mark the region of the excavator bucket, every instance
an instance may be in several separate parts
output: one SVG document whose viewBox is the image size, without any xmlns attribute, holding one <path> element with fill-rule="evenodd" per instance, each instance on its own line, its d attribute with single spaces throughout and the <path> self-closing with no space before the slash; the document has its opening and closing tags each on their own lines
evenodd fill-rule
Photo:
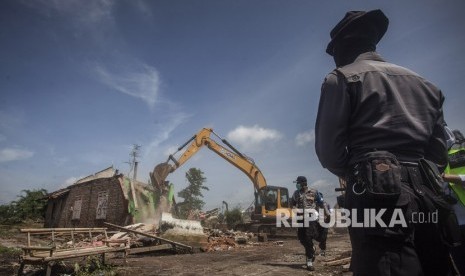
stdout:
<svg viewBox="0 0 465 276">
<path fill-rule="evenodd" d="M 155 218 L 156 220 L 160 219 L 162 212 L 170 212 L 174 203 L 173 200 L 173 190 L 172 188 L 165 179 L 172 170 L 172 166 L 167 163 L 159 163 L 150 174 L 151 183 L 153 187 L 155 192 L 159 197 L 159 202 L 157 202 Z"/>
<path fill-rule="evenodd" d="M 150 176 L 153 187 L 154 186 L 155 190 L 164 190 L 166 185 L 165 184 L 165 180 L 168 175 L 172 170 L 173 169 L 171 165 L 167 163 L 161 163 L 157 165 L 156 165 L 152 173 L 150 173 Z"/>
<path fill-rule="evenodd" d="M 160 195 L 160 201 L 157 208 L 156 217 L 159 218 L 158 228 L 160 231 L 161 237 L 183 243 L 195 247 L 202 247 L 207 242 L 207 238 L 199 221 L 193 220 L 186 220 L 174 218 L 170 212 L 172 204 L 175 204 L 173 196 L 174 192 L 172 188 L 165 179 L 172 172 L 173 168 L 169 163 L 161 163 L 156 165 L 152 173 L 150 173 L 151 182 L 154 188 Z"/>
</svg>

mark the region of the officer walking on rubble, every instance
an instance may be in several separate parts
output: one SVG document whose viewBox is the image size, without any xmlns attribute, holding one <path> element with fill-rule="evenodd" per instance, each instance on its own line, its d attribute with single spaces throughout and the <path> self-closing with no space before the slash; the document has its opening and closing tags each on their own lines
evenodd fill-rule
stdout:
<svg viewBox="0 0 465 276">
<path fill-rule="evenodd" d="M 307 270 L 312 271 L 314 270 L 313 263 L 315 259 L 315 249 L 313 243 L 314 239 L 320 242 L 319 246 L 323 256 L 326 249 L 326 236 L 323 232 L 316 216 L 312 221 L 298 221 L 303 224 L 298 229 L 298 239 L 305 249 Z M 291 205 L 291 208 L 297 208 L 305 212 L 306 209 L 308 212 L 315 211 L 319 208 L 324 210 L 326 207 L 322 194 L 316 190 L 308 187 L 306 177 L 299 175 L 294 183 L 296 183 L 296 190 L 292 196 L 290 201 Z M 301 213 L 297 215 L 304 217 L 305 213 Z"/>
<path fill-rule="evenodd" d="M 355 275 L 448 275 L 450 270 L 448 250 L 441 241 L 435 224 L 414 224 L 409 221 L 409 214 L 423 210 L 418 191 L 411 188 L 421 186 L 425 181 L 419 173 L 418 160 L 424 158 L 436 164 L 439 170 L 443 170 L 447 162 L 447 155 L 442 107 L 444 99 L 442 92 L 435 86 L 412 71 L 385 61 L 376 51 L 376 46 L 387 30 L 389 20 L 381 10 L 367 11 L 349 11 L 330 33 L 331 40 L 327 46 L 326 52 L 333 57 L 337 68 L 327 75 L 322 86 L 316 125 L 316 152 L 323 167 L 347 182 L 345 208 L 357 212 L 358 221 L 363 221 L 364 212 L 368 208 L 386 208 L 386 216 L 399 209 L 407 220 L 406 226 L 382 227 L 349 227 L 352 249 L 351 269 Z M 373 189 L 383 191 L 379 194 L 371 193 Z"/>
</svg>

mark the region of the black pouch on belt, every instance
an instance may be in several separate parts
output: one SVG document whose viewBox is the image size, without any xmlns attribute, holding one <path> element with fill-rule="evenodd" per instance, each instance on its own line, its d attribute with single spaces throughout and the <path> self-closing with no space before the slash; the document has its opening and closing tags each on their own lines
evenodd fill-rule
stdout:
<svg viewBox="0 0 465 276">
<path fill-rule="evenodd" d="M 372 203 L 376 205 L 380 204 L 390 206 L 397 205 L 402 190 L 401 175 L 401 167 L 395 155 L 386 151 L 376 151 L 367 153 L 359 164 L 361 172 L 359 183 L 362 182 L 365 190 L 365 197 L 368 203 Z"/>
<path fill-rule="evenodd" d="M 456 215 L 454 210 L 451 205 L 447 202 L 442 188 L 444 184 L 436 165 L 432 162 L 424 159 L 419 160 L 419 166 L 423 181 L 424 187 L 416 187 L 421 190 L 423 194 L 423 200 L 426 206 L 429 210 L 428 211 L 433 212 L 437 210 L 438 214 L 438 228 L 442 239 L 445 244 L 451 247 L 458 246 L 461 242 L 461 234 Z"/>
</svg>

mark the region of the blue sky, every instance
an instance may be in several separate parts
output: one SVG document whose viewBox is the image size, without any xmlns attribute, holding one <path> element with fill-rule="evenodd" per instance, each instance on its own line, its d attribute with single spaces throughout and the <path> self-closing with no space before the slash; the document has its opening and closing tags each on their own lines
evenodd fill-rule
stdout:
<svg viewBox="0 0 465 276">
<path fill-rule="evenodd" d="M 76 180 L 112 165 L 124 173 L 129 172 L 129 154 L 133 144 L 141 144 L 138 179 L 144 182 L 155 165 L 166 160 L 167 156 L 203 127 L 210 127 L 254 160 L 265 176 L 269 185 L 279 185 L 294 190 L 293 180 L 299 175 L 305 175 L 311 184 L 323 192 L 330 203 L 335 204 L 337 178 L 321 168 L 314 150 L 314 128 L 321 84 L 326 74 L 334 68 L 333 59 L 324 52 L 329 39 L 329 32 L 348 10 L 382 9 L 390 19 L 390 27 L 377 49 L 386 59 L 414 70 L 441 88 L 446 97 L 444 112 L 449 126 L 465 131 L 465 94 L 462 87 L 465 74 L 464 0 L 379 1 L 247 0 L 122 1 L 110 0 L 81 1 L 39 0 L 33 1 L 7 0 L 0 3 L 0 204 L 10 203 L 24 189 L 44 188 L 51 191 L 70 185 Z M 186 186 L 185 172 L 193 166 L 204 172 L 210 191 L 205 192 L 206 209 L 220 206 L 222 201 L 246 207 L 253 201 L 253 187 L 247 177 L 212 152 L 205 148 L 168 178 L 178 191 Z"/>
</svg>

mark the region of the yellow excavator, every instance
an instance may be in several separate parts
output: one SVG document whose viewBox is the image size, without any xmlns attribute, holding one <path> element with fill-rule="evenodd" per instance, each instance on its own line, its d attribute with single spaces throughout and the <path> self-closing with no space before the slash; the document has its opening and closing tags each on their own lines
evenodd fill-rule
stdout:
<svg viewBox="0 0 465 276">
<path fill-rule="evenodd" d="M 173 172 L 187 161 L 194 155 L 204 146 L 211 150 L 240 170 L 250 179 L 253 185 L 255 198 L 253 211 L 251 215 L 251 221 L 241 226 L 246 229 L 241 229 L 256 232 L 269 232 L 274 233 L 276 229 L 276 214 L 278 209 L 287 209 L 289 215 L 291 213 L 288 189 L 284 187 L 272 186 L 268 186 L 264 176 L 253 160 L 239 151 L 226 140 L 217 135 L 211 128 L 203 128 L 185 143 L 177 149 L 174 154 L 169 155 L 168 160 L 164 163 L 157 165 L 151 174 L 152 184 L 157 185 L 164 183 L 167 175 Z M 177 160 L 174 155 L 183 150 L 187 146 L 188 146 Z M 221 145 L 212 138 L 212 134 L 222 142 Z"/>
</svg>

